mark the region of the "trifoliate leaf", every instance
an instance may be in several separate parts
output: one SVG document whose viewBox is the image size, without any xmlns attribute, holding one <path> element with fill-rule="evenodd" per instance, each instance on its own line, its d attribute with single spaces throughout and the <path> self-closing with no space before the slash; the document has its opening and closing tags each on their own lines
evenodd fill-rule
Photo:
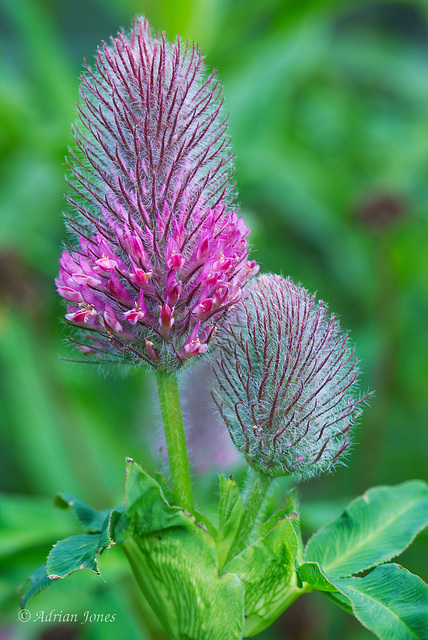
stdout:
<svg viewBox="0 0 428 640">
<path fill-rule="evenodd" d="M 403 551 L 411 542 L 418 532 L 428 524 L 428 486 L 424 481 L 413 480 L 394 487 L 379 487 L 371 489 L 362 496 L 350 503 L 341 516 L 314 534 L 307 544 L 304 557 L 306 561 L 318 562 L 324 571 L 331 577 L 344 577 L 370 568 L 389 560 Z"/>
</svg>

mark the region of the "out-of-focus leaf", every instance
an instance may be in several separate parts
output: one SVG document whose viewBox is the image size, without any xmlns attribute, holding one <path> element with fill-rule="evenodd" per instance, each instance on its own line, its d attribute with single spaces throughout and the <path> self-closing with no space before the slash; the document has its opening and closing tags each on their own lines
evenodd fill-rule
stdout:
<svg viewBox="0 0 428 640">
<path fill-rule="evenodd" d="M 26 52 L 28 61 L 38 81 L 39 98 L 45 101 L 45 106 L 51 114 L 54 113 L 65 118 L 71 115 L 75 89 L 72 68 L 65 53 L 64 46 L 51 20 L 51 16 L 41 4 L 27 0 L 18 0 L 12 3 L 3 0 L 1 4 L 3 10 L 21 39 L 21 44 Z"/>
<path fill-rule="evenodd" d="M 21 608 L 25 608 L 30 599 L 49 586 L 54 581 L 48 577 L 47 572 L 46 563 L 36 569 L 25 581 L 19 588 L 21 590 L 27 585 L 27 589 L 20 602 Z"/>
<path fill-rule="evenodd" d="M 8 439 L 15 444 L 14 450 L 19 464 L 32 479 L 33 491 L 51 495 L 57 490 L 66 489 L 79 494 L 80 482 L 76 475 L 72 462 L 67 454 L 67 447 L 64 441 L 64 432 L 58 428 L 61 419 L 52 399 L 52 389 L 50 388 L 36 355 L 35 340 L 23 319 L 16 314 L 12 313 L 5 331 L 0 331 L 0 365 L 7 373 L 0 382 L 0 387 L 5 396 L 2 419 L 7 421 Z"/>
<path fill-rule="evenodd" d="M 10 494 L 0 494 L 0 558 L 7 557 L 25 549 L 52 542 L 71 533 L 75 527 L 73 519 L 66 514 L 60 515 L 54 510 L 50 499 L 36 496 L 32 497 Z"/>
</svg>

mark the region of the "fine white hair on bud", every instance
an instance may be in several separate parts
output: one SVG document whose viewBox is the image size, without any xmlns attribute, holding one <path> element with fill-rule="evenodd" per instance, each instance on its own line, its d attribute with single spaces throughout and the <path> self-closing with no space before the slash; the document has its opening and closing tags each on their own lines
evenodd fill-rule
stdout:
<svg viewBox="0 0 428 640">
<path fill-rule="evenodd" d="M 326 304 L 308 293 L 304 288 L 278 275 L 267 274 L 253 279 L 246 286 L 246 295 L 237 306 L 235 318 L 224 327 L 214 366 L 215 380 L 212 396 L 235 445 L 254 469 L 270 476 L 293 475 L 295 480 L 302 480 L 332 470 L 338 462 L 343 461 L 343 454 L 350 444 L 349 431 L 360 413 L 362 403 L 367 400 L 356 391 L 358 373 L 357 360 L 347 335 L 342 332 L 338 320 L 328 313 Z"/>
</svg>

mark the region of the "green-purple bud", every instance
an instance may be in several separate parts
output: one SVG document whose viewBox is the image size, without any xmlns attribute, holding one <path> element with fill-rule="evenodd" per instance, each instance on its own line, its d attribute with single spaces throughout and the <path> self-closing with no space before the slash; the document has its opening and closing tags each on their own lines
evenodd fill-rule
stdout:
<svg viewBox="0 0 428 640">
<path fill-rule="evenodd" d="M 303 288 L 280 276 L 268 274 L 254 279 L 247 285 L 245 298 L 237 305 L 235 320 L 224 328 L 214 367 L 215 379 L 213 398 L 235 445 L 254 469 L 270 476 L 293 475 L 296 480 L 302 480 L 333 469 L 350 443 L 349 431 L 361 411 L 361 403 L 367 400 L 356 391 L 358 371 L 354 350 L 349 346 L 348 335 L 343 333 L 336 318 L 328 315 L 326 303 L 318 301 Z"/>
</svg>

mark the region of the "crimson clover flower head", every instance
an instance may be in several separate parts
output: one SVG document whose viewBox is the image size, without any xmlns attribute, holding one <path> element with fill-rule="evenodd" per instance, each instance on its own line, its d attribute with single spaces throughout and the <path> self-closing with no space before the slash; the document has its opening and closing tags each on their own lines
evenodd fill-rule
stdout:
<svg viewBox="0 0 428 640">
<path fill-rule="evenodd" d="M 356 390 L 358 372 L 357 361 L 346 334 L 341 331 L 338 321 L 333 315 L 329 316 L 324 301 L 318 301 L 303 288 L 280 276 L 268 274 L 251 280 L 246 289 L 246 295 L 237 306 L 235 317 L 222 334 L 214 367 L 215 378 L 213 398 L 227 426 L 233 442 L 252 467 L 261 472 L 271 476 L 292 474 L 295 480 L 301 480 L 333 469 L 338 462 L 343 460 L 343 454 L 350 444 L 349 431 L 361 411 L 361 405 L 365 400 Z"/>
<path fill-rule="evenodd" d="M 205 353 L 214 341 L 217 325 L 240 298 L 247 279 L 259 271 L 257 264 L 248 260 L 247 238 L 249 231 L 233 207 L 234 193 L 232 154 L 222 111 L 221 86 L 213 73 L 207 76 L 199 47 L 189 43 L 166 43 L 164 35 L 152 36 L 146 19 L 137 17 L 128 37 L 122 32 L 98 48 L 94 69 L 87 66 L 82 77 L 78 104 L 79 120 L 74 130 L 76 150 L 70 154 L 71 185 L 76 196 L 67 198 L 74 212 L 66 219 L 75 239 L 72 247 L 63 251 L 56 285 L 60 294 L 68 303 L 66 321 L 79 329 L 74 345 L 86 355 L 102 356 L 107 354 L 138 362 L 144 361 L 156 368 L 175 370 L 199 354 Z"/>
</svg>

